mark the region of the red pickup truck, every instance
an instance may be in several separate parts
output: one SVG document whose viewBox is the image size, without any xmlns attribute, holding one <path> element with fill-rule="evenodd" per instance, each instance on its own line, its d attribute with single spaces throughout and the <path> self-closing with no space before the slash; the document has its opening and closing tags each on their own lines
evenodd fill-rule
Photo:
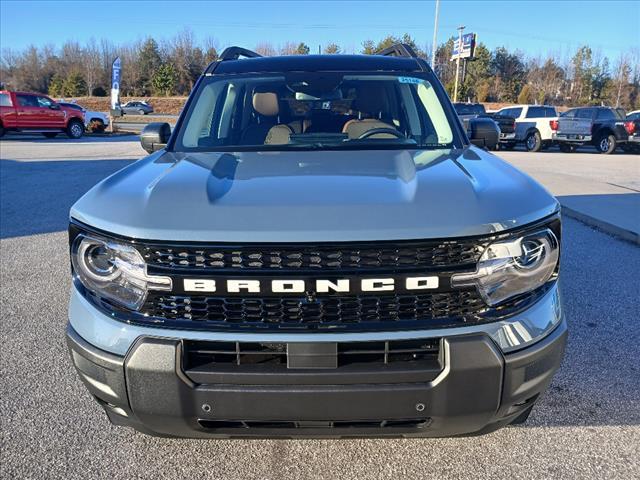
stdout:
<svg viewBox="0 0 640 480">
<path fill-rule="evenodd" d="M 66 133 L 68 137 L 76 139 L 82 137 L 84 130 L 84 112 L 60 105 L 45 95 L 36 93 L 0 91 L 0 138 L 8 131 L 14 131 L 36 133 L 41 133 L 48 138 L 52 138 L 61 133 Z"/>
</svg>

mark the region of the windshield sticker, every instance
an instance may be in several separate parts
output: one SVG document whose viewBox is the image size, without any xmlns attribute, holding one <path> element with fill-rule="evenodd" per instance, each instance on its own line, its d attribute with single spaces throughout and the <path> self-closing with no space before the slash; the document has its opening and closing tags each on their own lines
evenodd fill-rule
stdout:
<svg viewBox="0 0 640 480">
<path fill-rule="evenodd" d="M 417 78 L 413 77 L 404 77 L 402 76 L 397 78 L 400 83 L 413 84 L 418 84 L 422 83 L 422 79 Z"/>
</svg>

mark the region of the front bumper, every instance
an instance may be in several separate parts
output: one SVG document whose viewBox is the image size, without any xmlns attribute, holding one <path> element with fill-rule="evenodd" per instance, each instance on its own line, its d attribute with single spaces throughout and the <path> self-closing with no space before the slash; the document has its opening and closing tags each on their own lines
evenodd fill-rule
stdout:
<svg viewBox="0 0 640 480">
<path fill-rule="evenodd" d="M 139 336 L 123 356 L 99 349 L 88 342 L 70 324 L 67 338 L 73 361 L 88 390 L 104 408 L 113 423 L 132 427 L 146 433 L 167 436 L 193 437 L 278 436 L 290 437 L 393 436 L 447 436 L 488 432 L 510 423 L 533 406 L 539 396 L 547 387 L 563 356 L 567 334 L 566 324 L 561 315 L 556 289 L 549 298 L 543 299 L 530 310 L 543 306 L 559 320 L 541 336 L 523 344 L 519 350 L 504 353 L 495 337 L 481 331 L 456 332 L 440 337 L 440 352 L 437 366 L 402 373 L 403 377 L 395 378 L 381 365 L 361 374 L 368 380 L 346 381 L 342 368 L 315 370 L 303 369 L 272 375 L 269 379 L 245 381 L 221 371 L 213 371 L 194 377 L 184 366 L 183 337 L 160 336 L 154 333 Z M 517 325 L 509 334 L 527 336 Z M 273 341 L 263 336 L 261 342 Z"/>
</svg>

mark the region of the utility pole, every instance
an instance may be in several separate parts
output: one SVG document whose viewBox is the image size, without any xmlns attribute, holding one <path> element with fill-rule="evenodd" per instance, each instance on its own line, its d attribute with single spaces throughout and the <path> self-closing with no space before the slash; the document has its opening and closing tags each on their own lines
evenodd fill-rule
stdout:
<svg viewBox="0 0 640 480">
<path fill-rule="evenodd" d="M 436 0 L 435 12 L 434 29 L 433 36 L 432 51 L 431 68 L 435 71 L 436 52 L 437 48 L 437 34 L 438 28 L 439 6 L 440 0 Z"/>
<path fill-rule="evenodd" d="M 458 27 L 459 35 L 458 54 L 456 60 L 456 72 L 454 90 L 454 97 L 453 102 L 457 102 L 458 85 L 459 77 L 459 73 L 460 57 L 462 50 L 463 46 L 462 39 L 463 31 L 466 27 L 462 25 Z"/>
</svg>

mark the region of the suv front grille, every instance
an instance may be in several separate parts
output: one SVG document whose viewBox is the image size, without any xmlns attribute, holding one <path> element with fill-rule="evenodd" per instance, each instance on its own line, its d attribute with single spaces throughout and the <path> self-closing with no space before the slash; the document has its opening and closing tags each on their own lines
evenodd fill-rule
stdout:
<svg viewBox="0 0 640 480">
<path fill-rule="evenodd" d="M 179 296 L 156 293 L 148 297 L 142 312 L 158 319 L 188 322 L 192 325 L 264 327 L 273 326 L 293 328 L 331 328 L 353 325 L 373 327 L 401 322 L 419 323 L 429 322 L 427 326 L 464 324 L 468 320 L 481 314 L 487 307 L 474 289 L 416 295 L 371 295 L 319 297 L 311 301 L 303 298 L 266 297 L 262 298 L 191 296 Z"/>
<path fill-rule="evenodd" d="M 224 246 L 209 247 L 141 245 L 141 253 L 149 265 L 174 269 L 182 269 L 223 270 L 227 269 L 262 270 L 266 269 L 317 270 L 325 270 L 442 267 L 452 267 L 476 263 L 488 242 L 480 242 L 476 240 L 461 240 L 463 241 L 398 242 L 391 244 L 356 243 L 344 245 L 316 246 L 295 246 L 285 245 L 244 247 Z"/>
</svg>

